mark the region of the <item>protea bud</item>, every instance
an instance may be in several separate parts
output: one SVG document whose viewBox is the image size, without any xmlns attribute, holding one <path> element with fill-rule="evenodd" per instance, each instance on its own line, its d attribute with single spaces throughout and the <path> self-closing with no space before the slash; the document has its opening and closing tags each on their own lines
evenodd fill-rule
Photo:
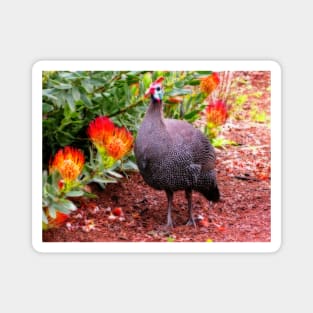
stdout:
<svg viewBox="0 0 313 313">
<path fill-rule="evenodd" d="M 215 72 L 212 73 L 212 74 L 202 79 L 201 78 L 200 86 L 200 90 L 208 95 L 212 93 L 212 91 L 214 91 L 218 85 L 220 81 L 218 74 Z"/>
</svg>

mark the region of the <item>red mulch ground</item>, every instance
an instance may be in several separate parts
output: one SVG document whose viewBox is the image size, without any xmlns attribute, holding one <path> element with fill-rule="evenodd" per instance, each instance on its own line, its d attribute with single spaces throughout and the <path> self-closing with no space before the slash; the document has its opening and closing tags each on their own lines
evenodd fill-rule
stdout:
<svg viewBox="0 0 313 313">
<path fill-rule="evenodd" d="M 256 123 L 249 118 L 251 107 L 256 105 L 261 110 L 265 110 L 270 117 L 270 78 L 268 72 L 241 72 L 236 75 L 232 90 L 238 94 L 248 94 L 248 99 L 244 104 L 238 120 L 232 120 L 223 127 L 222 135 L 226 138 L 234 141 L 240 145 L 217 150 L 217 170 L 218 182 L 221 194 L 221 201 L 215 204 L 209 204 L 205 198 L 197 193 L 193 194 L 193 211 L 197 221 L 197 228 L 184 225 L 188 219 L 187 203 L 184 196 L 184 192 L 176 192 L 174 198 L 173 220 L 176 226 L 172 229 L 165 228 L 167 210 L 167 200 L 164 192 L 154 190 L 145 184 L 139 173 L 134 173 L 117 184 L 109 184 L 105 190 L 100 190 L 96 185 L 92 186 L 92 191 L 98 195 L 98 199 L 75 199 L 78 210 L 73 212 L 65 224 L 58 228 L 50 229 L 43 232 L 43 241 L 91 242 L 128 241 L 150 241 L 201 242 L 209 240 L 221 242 L 267 242 L 271 240 L 270 169 L 270 129 L 268 123 Z M 110 211 L 119 206 L 123 212 L 120 216 L 116 216 Z"/>
</svg>

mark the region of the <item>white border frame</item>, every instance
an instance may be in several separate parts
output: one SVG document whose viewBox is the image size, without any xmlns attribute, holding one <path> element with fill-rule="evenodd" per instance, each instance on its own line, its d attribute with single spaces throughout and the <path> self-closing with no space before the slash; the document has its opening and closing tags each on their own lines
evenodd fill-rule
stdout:
<svg viewBox="0 0 313 313">
<path fill-rule="evenodd" d="M 193 60 L 146 60 L 142 61 L 136 60 L 80 61 L 65 60 L 63 61 L 39 61 L 33 65 L 32 72 L 32 240 L 33 248 L 38 252 L 102 252 L 149 253 L 153 252 L 178 253 L 245 252 L 275 252 L 281 247 L 281 225 L 282 221 L 281 214 L 282 209 L 281 204 L 281 109 L 281 67 L 277 62 L 269 60 L 245 61 L 239 60 L 217 61 Z M 51 71 L 59 71 L 66 70 L 71 71 L 88 70 L 107 71 L 112 70 L 116 71 L 123 70 L 167 70 L 171 71 L 184 70 L 242 71 L 271 71 L 271 242 L 202 242 L 187 243 L 181 242 L 177 243 L 131 242 L 42 242 L 42 111 L 42 71 Z"/>
</svg>

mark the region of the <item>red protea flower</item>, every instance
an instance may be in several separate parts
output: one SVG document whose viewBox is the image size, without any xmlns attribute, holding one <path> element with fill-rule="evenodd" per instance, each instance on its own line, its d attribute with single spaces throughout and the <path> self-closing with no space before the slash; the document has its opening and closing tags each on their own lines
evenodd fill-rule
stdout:
<svg viewBox="0 0 313 313">
<path fill-rule="evenodd" d="M 83 153 L 79 150 L 68 146 L 63 149 L 60 149 L 56 154 L 53 160 L 50 164 L 49 168 L 50 174 L 56 170 L 59 172 L 65 183 L 67 183 L 75 181 L 81 172 L 83 168 L 85 159 Z"/>
<path fill-rule="evenodd" d="M 46 210 L 47 220 L 48 218 L 48 224 L 44 224 L 43 226 L 45 230 L 48 229 L 52 228 L 56 228 L 62 226 L 67 219 L 68 219 L 69 215 L 66 214 L 59 211 L 56 211 L 56 216 L 57 217 L 53 218 L 49 215 L 48 210 Z"/>
<path fill-rule="evenodd" d="M 108 117 L 104 116 L 100 116 L 93 120 L 89 125 L 88 130 L 87 128 L 87 133 L 93 143 L 97 148 L 97 149 L 102 150 L 104 149 L 107 143 L 108 138 L 111 136 L 114 131 L 115 127 L 113 123 Z"/>
<path fill-rule="evenodd" d="M 216 127 L 224 124 L 225 123 L 228 116 L 226 105 L 222 100 L 218 100 L 214 102 L 213 102 L 208 105 L 206 109 L 206 113 L 207 121 L 209 126 Z"/>
<path fill-rule="evenodd" d="M 133 142 L 133 137 L 131 133 L 124 127 L 116 127 L 113 123 L 108 117 L 103 116 L 97 118 L 91 122 L 88 128 L 87 132 L 91 140 L 99 151 L 117 160 L 121 159 L 125 154 L 129 152 L 132 146 Z"/>
<path fill-rule="evenodd" d="M 220 81 L 218 74 L 215 72 L 212 73 L 212 74 L 205 78 L 201 79 L 200 86 L 200 90 L 205 93 L 209 95 L 211 92 L 215 90 L 218 85 Z"/>
</svg>

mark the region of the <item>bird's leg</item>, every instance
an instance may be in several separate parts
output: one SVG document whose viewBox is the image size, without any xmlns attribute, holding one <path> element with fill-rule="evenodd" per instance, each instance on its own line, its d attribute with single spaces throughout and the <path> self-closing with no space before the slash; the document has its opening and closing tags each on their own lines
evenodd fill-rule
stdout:
<svg viewBox="0 0 313 313">
<path fill-rule="evenodd" d="M 165 226 L 170 227 L 172 228 L 173 226 L 173 224 L 171 216 L 172 206 L 173 196 L 173 192 L 168 190 L 166 190 L 167 197 L 168 201 L 168 206 L 167 221 L 167 225 Z"/>
<path fill-rule="evenodd" d="M 194 225 L 192 226 L 196 227 L 196 224 L 193 217 L 192 210 L 192 190 L 190 189 L 186 189 L 185 191 L 185 195 L 188 202 L 189 219 L 186 225 Z"/>
</svg>

